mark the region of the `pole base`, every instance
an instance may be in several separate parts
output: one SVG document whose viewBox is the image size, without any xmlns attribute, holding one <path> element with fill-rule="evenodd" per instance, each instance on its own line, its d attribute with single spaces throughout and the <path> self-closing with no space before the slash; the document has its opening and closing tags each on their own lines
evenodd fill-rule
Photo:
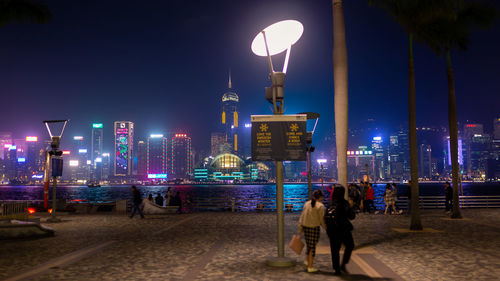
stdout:
<svg viewBox="0 0 500 281">
<path fill-rule="evenodd" d="M 272 267 L 292 267 L 296 265 L 296 260 L 291 258 L 285 257 L 270 257 L 266 259 L 266 265 Z"/>
<path fill-rule="evenodd" d="M 46 222 L 55 223 L 63 222 L 62 221 L 62 220 L 56 217 L 51 217 L 47 219 Z"/>
</svg>

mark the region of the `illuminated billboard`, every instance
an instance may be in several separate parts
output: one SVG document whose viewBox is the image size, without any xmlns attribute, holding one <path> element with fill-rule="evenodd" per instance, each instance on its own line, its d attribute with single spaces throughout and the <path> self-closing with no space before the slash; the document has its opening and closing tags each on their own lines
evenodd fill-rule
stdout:
<svg viewBox="0 0 500 281">
<path fill-rule="evenodd" d="M 86 149 L 80 149 L 77 151 L 81 154 L 87 153 L 89 151 Z"/>
<path fill-rule="evenodd" d="M 128 121 L 116 121 L 114 124 L 115 141 L 114 172 L 114 176 L 126 176 L 131 175 L 132 154 L 133 142 L 133 123 Z"/>
<path fill-rule="evenodd" d="M 68 150 L 64 150 L 63 152 L 62 150 L 62 155 L 69 155 L 72 153 Z"/>
<path fill-rule="evenodd" d="M 70 160 L 69 162 L 69 166 L 74 167 L 80 166 L 79 165 L 79 161 L 77 160 Z"/>
<path fill-rule="evenodd" d="M 26 136 L 26 142 L 36 142 L 38 141 L 38 137 L 36 136 Z"/>
<path fill-rule="evenodd" d="M 22 157 L 18 157 L 20 158 L 17 158 L 17 162 L 19 163 L 23 163 L 26 162 L 26 158 Z"/>
<path fill-rule="evenodd" d="M 151 179 L 165 179 L 167 178 L 167 174 L 148 174 L 148 178 Z"/>
<path fill-rule="evenodd" d="M 73 139 L 76 140 L 83 140 L 84 139 L 83 136 L 74 136 Z"/>
<path fill-rule="evenodd" d="M 103 124 L 101 123 L 93 123 L 92 127 L 95 128 L 103 128 Z"/>
</svg>

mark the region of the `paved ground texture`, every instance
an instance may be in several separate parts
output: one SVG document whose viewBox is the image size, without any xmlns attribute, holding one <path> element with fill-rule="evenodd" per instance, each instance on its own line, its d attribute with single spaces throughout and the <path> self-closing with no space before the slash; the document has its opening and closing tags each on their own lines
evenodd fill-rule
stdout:
<svg viewBox="0 0 500 281">
<path fill-rule="evenodd" d="M 62 216 L 63 223 L 46 224 L 56 230 L 56 235 L 48 238 L 0 241 L 0 279 L 7 280 L 500 280 L 500 209 L 483 209 L 479 210 L 463 210 L 464 220 L 448 220 L 442 211 L 422 211 L 423 225 L 430 231 L 420 232 L 407 232 L 409 217 L 402 215 L 393 216 L 360 214 L 354 222 L 355 253 L 348 268 L 351 274 L 347 276 L 334 276 L 331 266 L 329 250 L 326 234 L 322 232 L 315 265 L 321 270 L 317 274 L 306 273 L 303 264 L 304 256 L 298 256 L 286 247 L 286 255 L 297 259 L 297 266 L 284 269 L 270 268 L 265 265 L 266 257 L 276 255 L 276 213 L 244 213 L 214 212 L 149 216 L 144 219 L 137 217 L 130 219 L 124 215 L 74 215 Z M 296 232 L 299 213 L 286 213 L 286 242 Z"/>
</svg>

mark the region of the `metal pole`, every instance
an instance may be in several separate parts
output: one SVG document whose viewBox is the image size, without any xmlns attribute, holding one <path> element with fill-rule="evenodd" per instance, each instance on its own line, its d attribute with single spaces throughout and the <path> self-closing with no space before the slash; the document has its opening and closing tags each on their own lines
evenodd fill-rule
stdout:
<svg viewBox="0 0 500 281">
<path fill-rule="evenodd" d="M 276 161 L 276 205 L 278 221 L 278 257 L 283 259 L 284 255 L 284 211 L 283 209 L 284 205 L 283 200 L 284 202 L 283 179 L 283 161 Z"/>
<path fill-rule="evenodd" d="M 308 186 L 308 197 L 310 201 L 312 198 L 312 192 L 311 175 L 311 154 L 310 145 L 308 145 L 307 150 L 307 168 Z"/>
<path fill-rule="evenodd" d="M 48 151 L 45 151 L 45 157 L 44 184 L 44 209 L 47 210 L 48 208 L 49 186 L 50 186 L 50 163 L 51 159 L 50 155 Z"/>
<path fill-rule="evenodd" d="M 323 182 L 324 182 L 323 177 L 323 164 L 321 164 L 321 183 L 322 193 L 324 193 Z"/>
</svg>

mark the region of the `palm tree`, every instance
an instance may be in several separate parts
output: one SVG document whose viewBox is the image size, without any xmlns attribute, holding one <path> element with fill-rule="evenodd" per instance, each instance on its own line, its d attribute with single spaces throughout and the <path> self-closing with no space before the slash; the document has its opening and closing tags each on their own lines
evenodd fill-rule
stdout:
<svg viewBox="0 0 500 281">
<path fill-rule="evenodd" d="M 410 169 L 411 181 L 411 215 L 410 230 L 423 230 L 421 222 L 419 204 L 418 169 L 418 152 L 416 130 L 416 110 L 415 101 L 416 97 L 414 64 L 413 47 L 413 41 L 421 32 L 421 25 L 426 23 L 436 18 L 437 16 L 442 14 L 442 0 L 370 0 L 369 4 L 375 4 L 376 2 L 390 14 L 397 23 L 405 29 L 408 34 L 408 102 L 409 124 Z"/>
<path fill-rule="evenodd" d="M 348 193 L 347 184 L 348 179 L 347 162 L 348 123 L 348 75 L 347 52 L 345 33 L 345 29 L 342 0 L 332 0 L 333 18 L 333 39 L 334 43 L 333 50 L 334 89 L 335 130 L 336 136 L 337 157 L 338 183 L 344 186 L 346 191 L 345 195 L 347 200 Z"/>
<path fill-rule="evenodd" d="M 11 23 L 18 22 L 45 23 L 46 23 L 53 17 L 47 6 L 42 4 L 27 0 L 0 0 L 0 27 Z"/>
<path fill-rule="evenodd" d="M 422 27 L 421 39 L 439 55 L 444 51 L 446 59 L 446 69 L 448 84 L 448 115 L 450 138 L 450 152 L 452 168 L 453 204 L 451 218 L 461 218 L 459 203 L 459 187 L 458 136 L 455 87 L 454 78 L 454 74 L 451 61 L 451 50 L 457 48 L 466 51 L 472 26 L 478 26 L 486 29 L 492 25 L 496 13 L 494 6 L 489 3 L 484 2 L 456 0 L 449 0 L 446 4 L 447 13 Z"/>
</svg>

